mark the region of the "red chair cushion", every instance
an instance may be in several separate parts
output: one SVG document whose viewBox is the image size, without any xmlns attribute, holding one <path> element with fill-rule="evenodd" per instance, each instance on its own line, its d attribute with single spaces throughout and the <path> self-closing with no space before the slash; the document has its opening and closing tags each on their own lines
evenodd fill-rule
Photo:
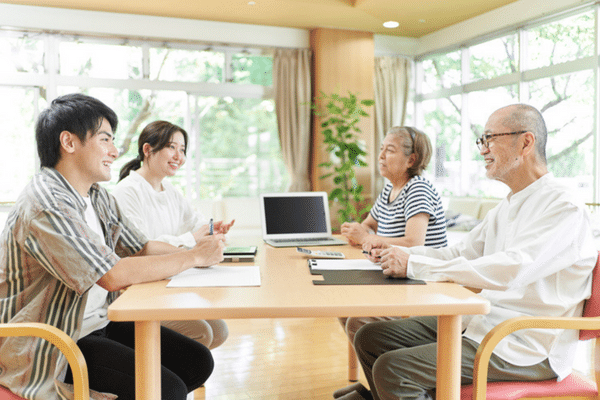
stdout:
<svg viewBox="0 0 600 400">
<path fill-rule="evenodd" d="M 517 382 L 491 382 L 487 384 L 487 400 L 515 400 L 527 397 L 568 396 L 596 396 L 598 392 L 596 385 L 592 380 L 578 373 L 574 372 L 560 382 L 556 380 Z M 461 400 L 471 400 L 473 393 L 473 385 L 466 385 L 461 387 Z"/>
<path fill-rule="evenodd" d="M 596 317 L 600 316 L 600 254 L 593 272 L 592 281 L 592 290 L 590 298 L 585 303 L 583 314 L 584 317 Z M 600 330 L 581 330 L 579 334 L 579 340 L 588 340 L 600 336 Z"/>
<path fill-rule="evenodd" d="M 6 388 L 2 386 L 0 386 L 0 400 L 26 400 L 21 397 L 13 393 L 9 390 Z"/>
</svg>

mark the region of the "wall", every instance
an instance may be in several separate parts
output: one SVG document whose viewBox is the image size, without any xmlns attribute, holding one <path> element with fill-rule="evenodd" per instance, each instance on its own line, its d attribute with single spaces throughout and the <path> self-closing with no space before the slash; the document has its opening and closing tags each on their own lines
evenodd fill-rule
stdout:
<svg viewBox="0 0 600 400">
<path fill-rule="evenodd" d="M 355 94 L 361 99 L 373 99 L 374 47 L 374 41 L 373 34 L 365 32 L 321 28 L 310 31 L 310 46 L 313 52 L 313 95 L 317 96 L 322 92 L 327 94 L 336 93 L 343 95 L 347 95 L 349 91 Z M 331 180 L 322 180 L 318 177 L 325 172 L 318 164 L 329 160 L 323 144 L 319 118 L 313 118 L 312 158 L 311 163 L 311 179 L 313 190 L 329 192 L 332 185 Z M 375 164 L 372 154 L 374 147 L 373 136 L 374 128 L 373 107 L 369 111 L 370 117 L 363 119 L 359 126 L 363 133 L 358 137 L 366 142 L 367 148 L 367 153 L 372 156 L 367 161 L 369 167 L 359 168 L 357 173 L 359 182 L 369 191 L 371 175 L 370 170 Z"/>
<path fill-rule="evenodd" d="M 68 33 L 73 32 L 114 36 L 130 36 L 142 39 L 196 41 L 220 44 L 250 45 L 254 46 L 308 48 L 308 31 L 303 29 L 287 28 L 234 23 L 193 20 L 187 19 L 77 10 L 5 4 L 0 4 L 0 27 L 26 28 Z"/>
</svg>

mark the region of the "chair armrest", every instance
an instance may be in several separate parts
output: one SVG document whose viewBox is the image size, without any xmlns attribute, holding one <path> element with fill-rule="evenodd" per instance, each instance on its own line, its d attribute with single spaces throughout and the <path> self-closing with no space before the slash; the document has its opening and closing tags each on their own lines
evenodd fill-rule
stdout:
<svg viewBox="0 0 600 400">
<path fill-rule="evenodd" d="M 72 370 L 74 386 L 74 400 L 89 400 L 89 386 L 87 364 L 81 351 L 73 339 L 61 330 L 53 326 L 42 323 L 7 323 L 5 324 L 0 324 L 0 337 L 16 337 L 31 336 L 43 339 L 51 343 L 59 349 L 65 356 Z"/>
<path fill-rule="evenodd" d="M 524 329 L 578 329 L 595 330 L 600 329 L 600 318 L 578 317 L 516 317 L 505 321 L 499 324 L 490 331 L 481 342 L 475 355 L 473 375 L 474 399 L 486 399 L 488 367 L 489 361 L 492 353 L 497 344 L 506 336 L 516 331 Z"/>
</svg>

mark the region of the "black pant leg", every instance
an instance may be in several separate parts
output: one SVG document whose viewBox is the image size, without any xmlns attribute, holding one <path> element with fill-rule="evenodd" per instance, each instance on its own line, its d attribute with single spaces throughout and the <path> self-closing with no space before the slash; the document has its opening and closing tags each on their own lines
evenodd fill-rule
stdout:
<svg viewBox="0 0 600 400">
<path fill-rule="evenodd" d="M 89 381 L 90 388 L 96 391 L 110 393 L 118 395 L 119 400 L 135 400 L 135 357 L 134 350 L 130 347 L 103 335 L 92 334 L 80 339 L 77 343 L 83 354 L 88 367 Z M 161 370 L 162 387 L 162 400 L 185 400 L 188 392 L 186 384 L 182 379 L 173 372 L 163 366 Z M 69 368 L 65 381 L 72 384 L 72 376 Z"/>
<path fill-rule="evenodd" d="M 161 365 L 181 378 L 190 392 L 202 386 L 210 376 L 214 368 L 214 363 L 212 355 L 209 349 L 203 345 L 177 332 L 171 330 L 167 328 L 161 327 Z M 111 322 L 107 327 L 107 336 L 129 347 L 134 348 L 134 323 L 130 322 Z"/>
</svg>

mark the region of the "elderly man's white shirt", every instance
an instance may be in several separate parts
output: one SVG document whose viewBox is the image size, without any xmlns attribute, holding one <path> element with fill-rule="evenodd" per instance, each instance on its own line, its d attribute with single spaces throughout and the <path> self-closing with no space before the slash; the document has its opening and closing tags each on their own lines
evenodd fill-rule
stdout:
<svg viewBox="0 0 600 400">
<path fill-rule="evenodd" d="M 483 289 L 480 295 L 491 302 L 491 312 L 487 315 L 476 315 L 468 322 L 465 336 L 478 342 L 496 325 L 511 317 L 540 315 L 566 317 L 581 316 L 584 301 L 591 293 L 591 273 L 598 256 L 591 230 L 589 216 L 584 205 L 579 203 L 568 189 L 559 184 L 549 173 L 523 190 L 506 198 L 495 208 L 489 212 L 481 224 L 476 227 L 457 245 L 441 249 L 421 247 L 405 249 L 410 254 L 407 275 L 412 278 L 434 281 L 452 281 L 469 286 Z M 579 331 L 569 330 L 522 330 L 510 335 L 499 343 L 494 353 L 512 364 L 523 366 L 536 364 L 548 358 L 552 368 L 561 379 L 570 374 Z"/>
</svg>

